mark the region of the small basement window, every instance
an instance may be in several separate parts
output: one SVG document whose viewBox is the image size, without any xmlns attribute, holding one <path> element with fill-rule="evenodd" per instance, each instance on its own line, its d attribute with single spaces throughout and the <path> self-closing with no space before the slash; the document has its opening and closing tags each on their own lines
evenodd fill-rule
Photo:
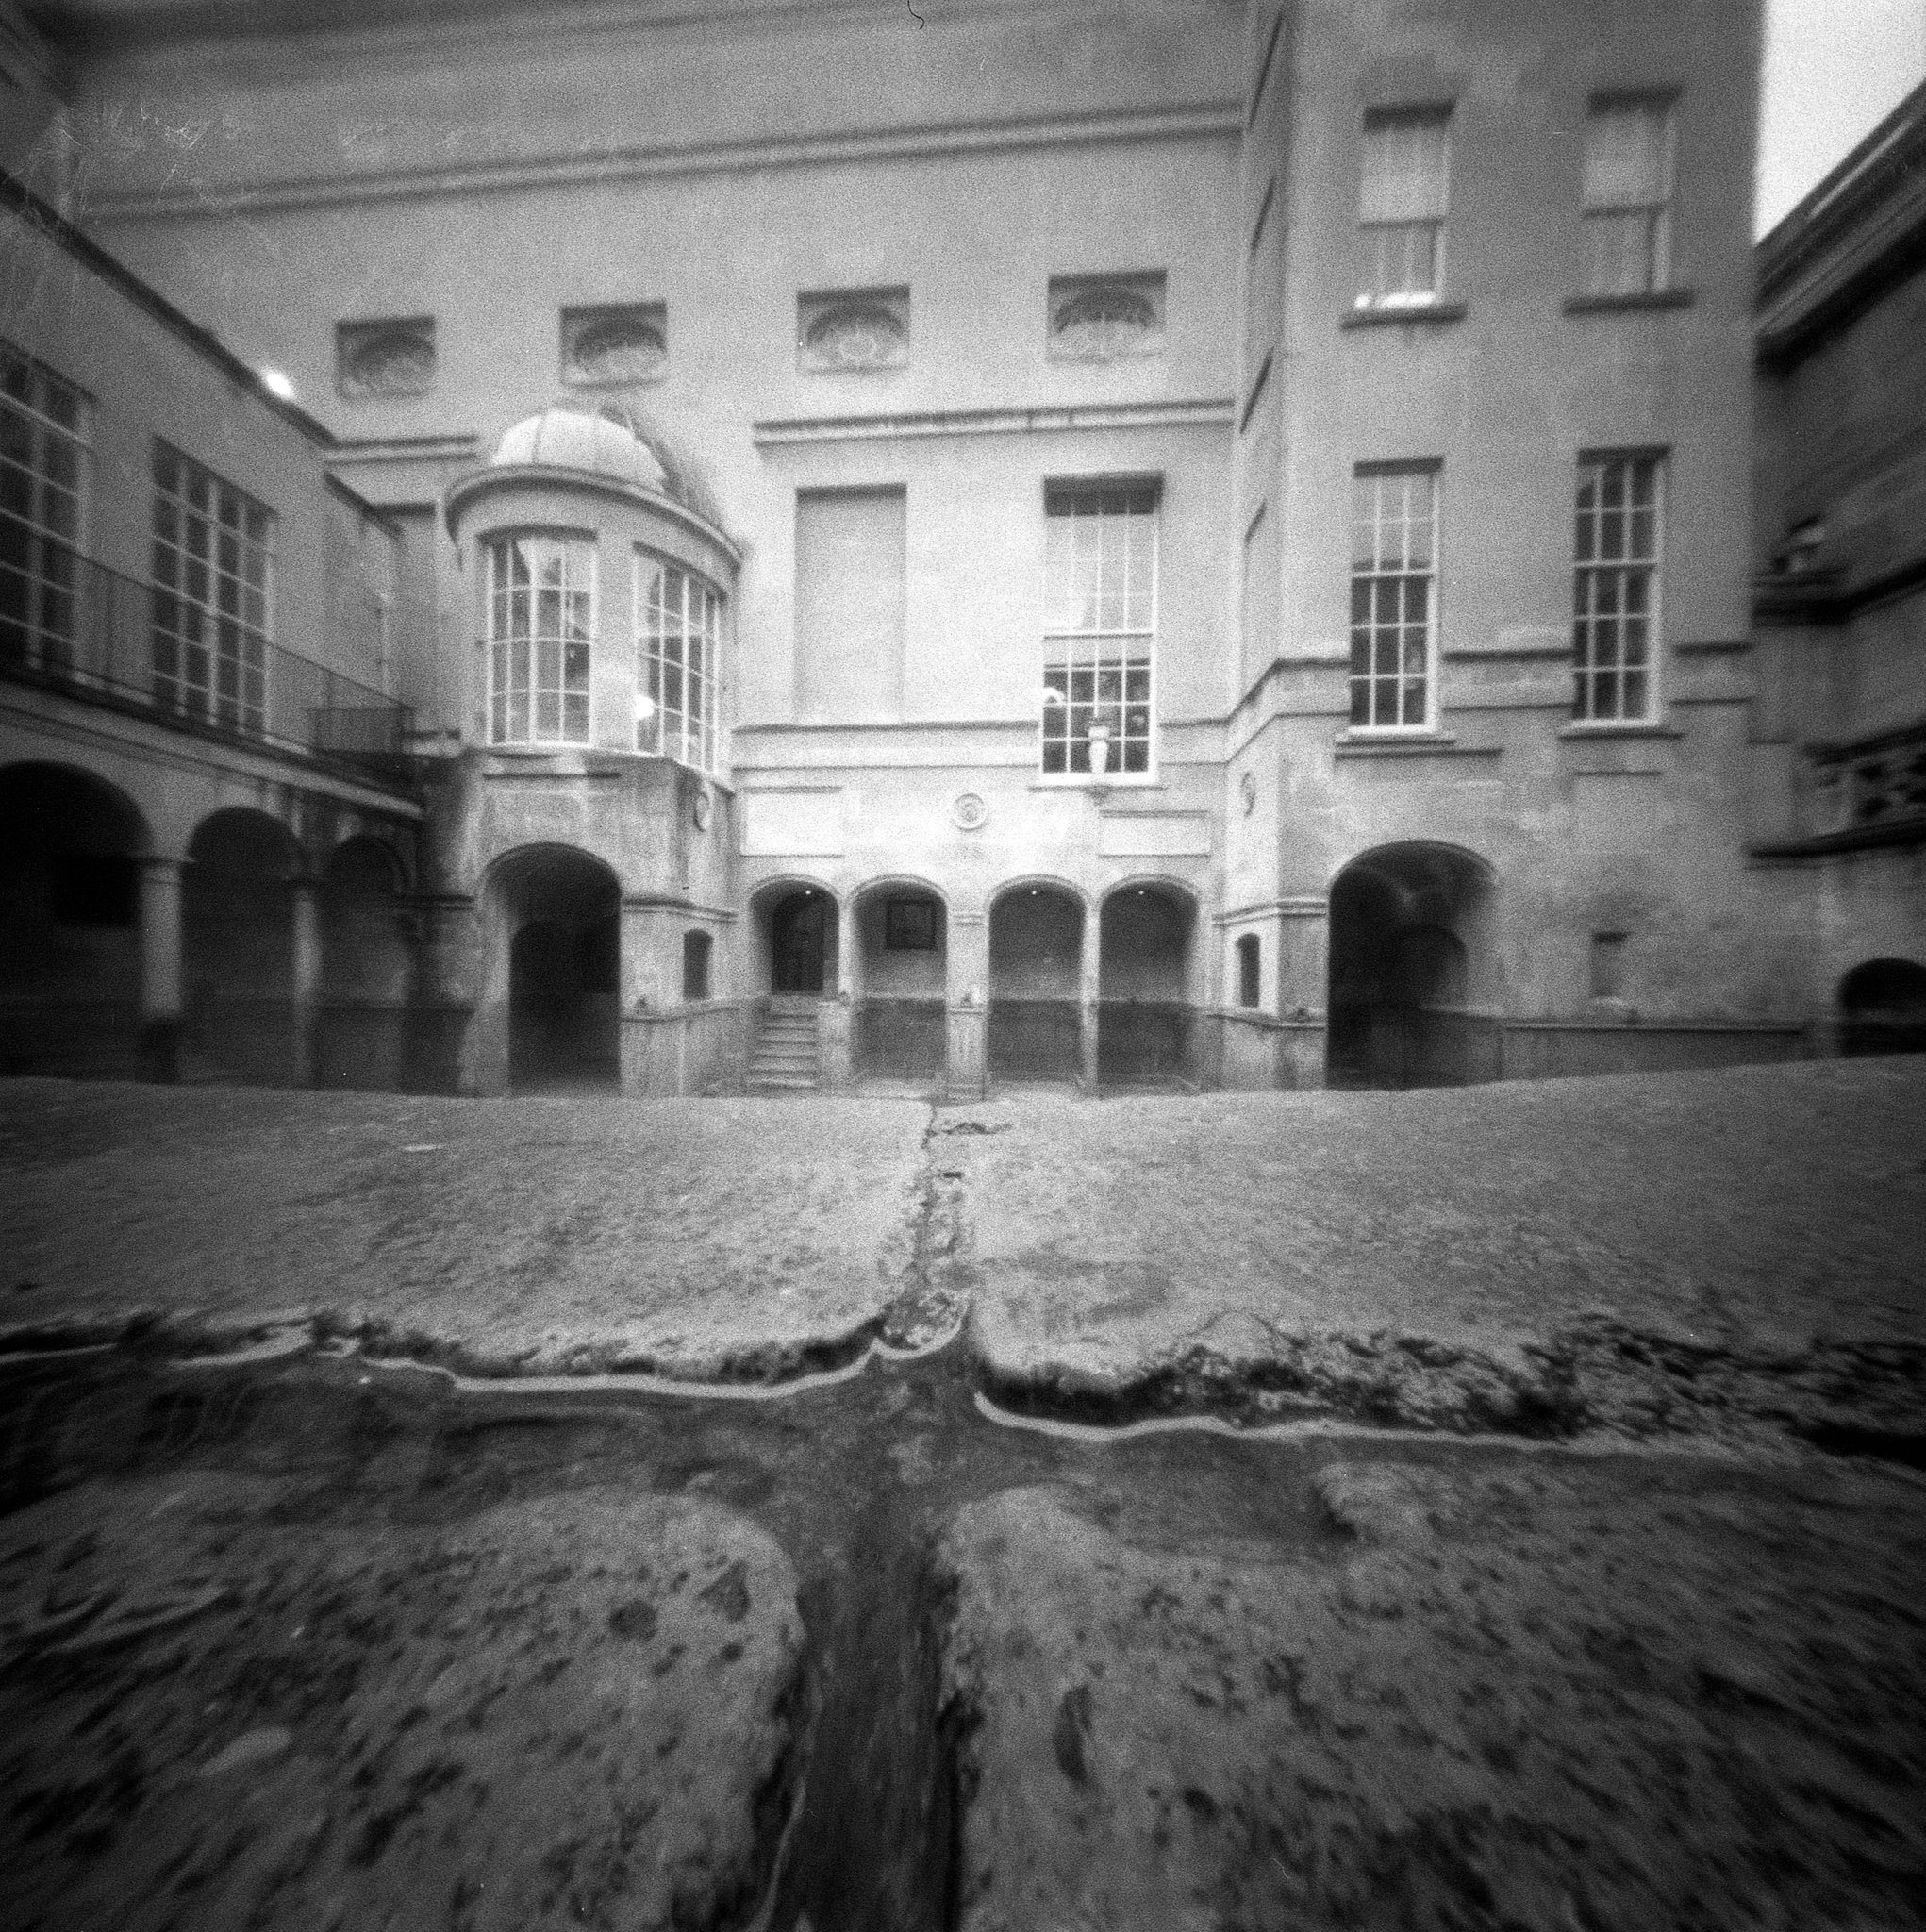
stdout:
<svg viewBox="0 0 1926 1932">
<path fill-rule="evenodd" d="M 1246 934 L 1237 941 L 1238 1003 L 1241 1007 L 1254 1008 L 1260 1005 L 1261 941 L 1257 934 Z"/>
<path fill-rule="evenodd" d="M 711 997 L 711 977 L 712 938 L 707 932 L 689 931 L 683 937 L 683 996 L 686 1001 L 703 1001 Z"/>
</svg>

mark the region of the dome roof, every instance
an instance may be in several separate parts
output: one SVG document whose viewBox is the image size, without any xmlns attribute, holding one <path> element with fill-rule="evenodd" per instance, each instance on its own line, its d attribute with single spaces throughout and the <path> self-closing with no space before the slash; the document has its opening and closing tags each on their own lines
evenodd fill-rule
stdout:
<svg viewBox="0 0 1926 1932">
<path fill-rule="evenodd" d="M 512 425 L 500 438 L 489 468 L 531 466 L 573 471 L 639 488 L 666 497 L 693 511 L 720 529 L 722 522 L 710 497 L 689 465 L 675 454 L 660 434 L 623 405 L 569 396 Z"/>
</svg>

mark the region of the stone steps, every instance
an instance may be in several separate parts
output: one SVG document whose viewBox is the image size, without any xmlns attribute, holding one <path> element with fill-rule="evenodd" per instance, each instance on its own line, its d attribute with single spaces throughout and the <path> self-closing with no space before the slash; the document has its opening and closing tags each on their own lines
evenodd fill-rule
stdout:
<svg viewBox="0 0 1926 1932">
<path fill-rule="evenodd" d="M 815 1001 L 772 1004 L 767 1011 L 747 1071 L 746 1089 L 750 1095 L 818 1091 L 820 1081 Z"/>
</svg>

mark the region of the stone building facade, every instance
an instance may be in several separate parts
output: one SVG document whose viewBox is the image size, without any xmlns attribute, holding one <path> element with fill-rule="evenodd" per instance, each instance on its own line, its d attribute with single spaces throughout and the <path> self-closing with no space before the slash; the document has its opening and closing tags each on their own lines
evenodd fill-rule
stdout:
<svg viewBox="0 0 1926 1932">
<path fill-rule="evenodd" d="M 218 402 L 178 389 L 231 442 L 300 443 L 302 481 L 208 463 L 275 517 L 274 631 L 395 708 L 399 752 L 290 746 L 365 816 L 270 862 L 287 945 L 258 952 L 300 1078 L 486 1091 L 562 1078 L 666 1093 L 890 1079 L 972 1094 L 990 1082 L 1400 1085 L 1781 1057 L 1809 1051 L 1830 1010 L 1804 870 L 1757 855 L 1766 741 L 1752 621 L 1753 260 L 1747 235 L 1759 24 L 1751 2 L 982 0 L 964 8 L 455 4 L 197 7 L 75 0 L 16 21 L 14 59 L 47 108 L 6 156 L 15 177 L 77 225 L 28 222 L 39 247 L 115 263 L 122 306 L 175 316 L 174 338 L 227 384 Z M 70 341 L 58 315 L 10 305 L 0 338 L 134 438 L 190 448 L 153 408 L 110 407 L 112 347 Z M 138 579 L 151 479 L 92 453 L 93 530 L 121 529 Z M 244 1073 L 219 1003 L 183 969 L 190 1063 Z M 8 990 L 18 1012 L 61 999 L 60 947 L 42 945 Z M 201 720 L 203 761 L 248 758 L 246 720 Z M 377 658 L 354 656 L 357 611 L 379 614 Z M 245 373 L 267 366 L 302 400 L 280 404 Z"/>
</svg>

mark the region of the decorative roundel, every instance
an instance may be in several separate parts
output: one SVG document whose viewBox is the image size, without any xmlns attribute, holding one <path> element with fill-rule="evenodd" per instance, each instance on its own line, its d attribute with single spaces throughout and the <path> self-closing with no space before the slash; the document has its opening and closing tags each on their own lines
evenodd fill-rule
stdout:
<svg viewBox="0 0 1926 1932">
<path fill-rule="evenodd" d="M 707 788 L 704 787 L 696 791 L 692 805 L 692 817 L 697 830 L 706 831 L 710 825 L 712 814 L 712 799 Z"/>
<path fill-rule="evenodd" d="M 962 830 L 971 831 L 980 828 L 987 821 L 988 814 L 988 804 L 981 795 L 971 791 L 957 793 L 952 804 L 952 816 L 955 824 Z"/>
<path fill-rule="evenodd" d="M 820 366 L 849 368 L 894 367 L 906 360 L 906 334 L 900 317 L 879 304 L 844 304 L 825 312 L 810 326 L 806 340 L 810 358 Z"/>
<path fill-rule="evenodd" d="M 1073 355 L 1105 357 L 1129 352 L 1145 344 L 1156 331 L 1156 315 L 1151 303 L 1136 291 L 1119 287 L 1101 287 L 1082 291 L 1062 306 L 1056 314 L 1054 331 L 1058 348 Z"/>
<path fill-rule="evenodd" d="M 1257 800 L 1258 787 L 1254 774 L 1247 771 L 1242 776 L 1240 790 L 1244 813 L 1248 816 L 1254 811 Z"/>
<path fill-rule="evenodd" d="M 610 317 L 583 325 L 573 341 L 569 374 L 573 380 L 597 383 L 645 380 L 660 373 L 666 358 L 666 344 L 663 333 L 648 321 L 627 317 Z"/>
</svg>

